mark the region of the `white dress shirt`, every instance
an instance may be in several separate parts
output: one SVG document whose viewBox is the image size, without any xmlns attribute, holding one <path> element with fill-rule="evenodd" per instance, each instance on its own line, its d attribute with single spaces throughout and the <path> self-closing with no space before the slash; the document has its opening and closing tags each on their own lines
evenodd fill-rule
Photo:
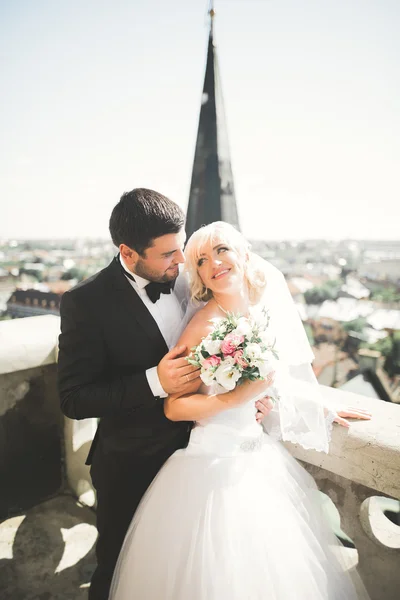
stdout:
<svg viewBox="0 0 400 600">
<path fill-rule="evenodd" d="M 154 304 L 147 295 L 145 288 L 149 281 L 128 270 L 120 254 L 119 258 L 123 269 L 132 275 L 136 279 L 133 281 L 127 277 L 129 282 L 144 304 L 156 322 L 159 329 L 169 349 L 173 346 L 176 334 L 180 327 L 183 316 L 181 305 L 173 290 L 168 294 L 161 294 L 159 299 Z M 168 395 L 162 387 L 159 379 L 156 366 L 146 370 L 146 376 L 151 390 L 154 396 L 165 397 Z"/>
</svg>

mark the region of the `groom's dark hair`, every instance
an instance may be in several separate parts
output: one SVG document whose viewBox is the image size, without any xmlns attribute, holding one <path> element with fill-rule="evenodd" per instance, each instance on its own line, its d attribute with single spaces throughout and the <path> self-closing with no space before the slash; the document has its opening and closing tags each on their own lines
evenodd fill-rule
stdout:
<svg viewBox="0 0 400 600">
<path fill-rule="evenodd" d="M 118 247 L 123 243 L 143 256 L 146 249 L 152 245 L 153 239 L 168 234 L 178 233 L 184 227 L 185 216 L 181 208 L 175 203 L 156 191 L 143 188 L 136 188 L 129 192 L 124 193 L 118 203 L 114 208 L 110 217 L 109 228 L 113 243 Z"/>
</svg>

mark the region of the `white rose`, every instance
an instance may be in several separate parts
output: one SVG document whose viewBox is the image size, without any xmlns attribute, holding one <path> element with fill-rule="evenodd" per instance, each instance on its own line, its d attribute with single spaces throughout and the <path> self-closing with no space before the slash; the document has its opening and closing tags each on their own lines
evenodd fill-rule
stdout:
<svg viewBox="0 0 400 600">
<path fill-rule="evenodd" d="M 241 374 L 239 370 L 235 368 L 233 358 L 229 357 L 222 362 L 218 367 L 214 374 L 217 382 L 225 389 L 230 391 L 234 389 L 239 378 L 240 378 Z"/>
<path fill-rule="evenodd" d="M 214 381 L 214 372 L 210 369 L 202 372 L 201 371 L 200 377 L 203 382 L 206 386 L 211 386 Z"/>
<path fill-rule="evenodd" d="M 213 323 L 216 327 L 217 326 L 224 320 L 223 317 L 215 317 L 209 320 L 209 321 Z"/>
<path fill-rule="evenodd" d="M 246 355 L 249 360 L 249 361 L 252 366 L 256 366 L 252 363 L 261 357 L 262 351 L 259 344 L 255 343 L 250 343 L 245 347 L 245 351 Z"/>
<path fill-rule="evenodd" d="M 276 360 L 272 357 L 261 357 L 255 360 L 252 366 L 254 366 L 258 368 L 261 377 L 266 378 L 273 372 L 276 370 Z"/>
<path fill-rule="evenodd" d="M 199 355 L 199 361 L 201 366 L 203 366 L 205 362 L 207 359 L 203 357 L 203 356 L 200 352 Z"/>
<path fill-rule="evenodd" d="M 205 338 L 202 343 L 202 345 L 206 351 L 207 352 L 211 355 L 218 354 L 220 351 L 221 344 L 221 340 L 213 340 L 210 338 Z"/>
<path fill-rule="evenodd" d="M 231 368 L 232 367 L 235 365 L 235 361 L 233 357 L 232 356 L 228 356 L 224 358 L 220 365 L 221 366 L 225 365 L 226 366 Z"/>
</svg>

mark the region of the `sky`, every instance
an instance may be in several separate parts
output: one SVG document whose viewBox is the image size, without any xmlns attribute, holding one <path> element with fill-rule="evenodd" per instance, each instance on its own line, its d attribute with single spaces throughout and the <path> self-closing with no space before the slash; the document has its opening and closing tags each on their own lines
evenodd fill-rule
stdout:
<svg viewBox="0 0 400 600">
<path fill-rule="evenodd" d="M 108 217 L 122 193 L 137 187 L 150 187 L 166 195 L 186 210 L 206 58 L 208 0 L 68 0 L 0 0 L 0 238 L 108 238 Z M 216 0 L 215 37 L 220 69 L 240 221 L 243 233 L 253 239 L 400 239 L 400 1 L 391 0 Z"/>
</svg>

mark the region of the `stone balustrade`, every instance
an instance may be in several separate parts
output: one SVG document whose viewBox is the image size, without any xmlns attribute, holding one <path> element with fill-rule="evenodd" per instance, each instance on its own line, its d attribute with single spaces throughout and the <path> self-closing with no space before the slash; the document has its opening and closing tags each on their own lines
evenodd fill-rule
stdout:
<svg viewBox="0 0 400 600">
<path fill-rule="evenodd" d="M 287 447 L 294 457 L 300 460 L 315 479 L 320 491 L 328 495 L 339 511 L 341 528 L 352 540 L 356 549 L 356 555 L 353 560 L 358 563 L 358 570 L 373 600 L 394 600 L 399 597 L 400 583 L 400 527 L 386 517 L 382 509 L 387 503 L 380 501 L 380 496 L 400 500 L 400 406 L 323 386 L 323 394 L 326 402 L 333 406 L 342 405 L 364 407 L 372 412 L 372 420 L 353 422 L 349 430 L 339 426 L 334 427 L 329 455 L 305 449 L 288 443 Z"/>
<path fill-rule="evenodd" d="M 68 488 L 84 503 L 93 506 L 95 501 L 88 470 L 84 463 L 96 426 L 94 419 L 77 422 L 61 417 L 56 388 L 56 353 L 59 319 L 55 316 L 43 316 L 0 322 L 0 462 L 1 488 L 9 491 L 0 504 L 1 518 L 14 514 Z M 358 569 L 373 600 L 394 600 L 399 597 L 400 583 L 400 527 L 385 516 L 379 497 L 400 500 L 400 406 L 334 389 L 323 387 L 325 401 L 334 406 L 340 404 L 365 407 L 372 411 L 373 417 L 370 422 L 353 422 L 349 430 L 335 425 L 329 455 L 307 450 L 291 444 L 285 445 L 313 476 L 320 490 L 329 496 L 339 512 L 341 528 L 354 543 L 355 549 L 349 550 L 351 562 L 358 563 Z"/>
</svg>

